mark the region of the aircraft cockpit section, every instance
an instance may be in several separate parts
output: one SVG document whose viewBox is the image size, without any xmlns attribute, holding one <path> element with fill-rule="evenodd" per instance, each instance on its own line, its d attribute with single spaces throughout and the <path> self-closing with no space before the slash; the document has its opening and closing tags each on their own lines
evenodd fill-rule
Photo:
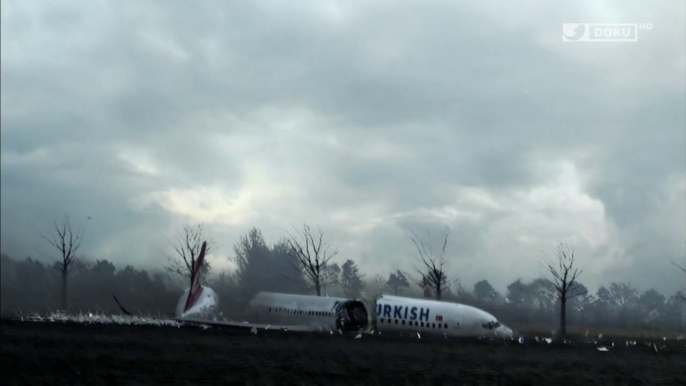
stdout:
<svg viewBox="0 0 686 386">
<path fill-rule="evenodd" d="M 493 330 L 497 329 L 502 326 L 502 324 L 495 320 L 494 321 L 490 321 L 482 324 L 482 327 L 487 330 Z"/>
</svg>

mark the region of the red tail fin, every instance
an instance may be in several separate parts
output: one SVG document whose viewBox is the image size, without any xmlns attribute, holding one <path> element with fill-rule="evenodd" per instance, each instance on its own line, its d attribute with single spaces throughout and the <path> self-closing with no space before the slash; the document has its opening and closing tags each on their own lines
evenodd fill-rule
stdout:
<svg viewBox="0 0 686 386">
<path fill-rule="evenodd" d="M 200 279 L 201 271 L 203 265 L 206 248 L 206 242 L 203 242 L 201 249 L 196 261 L 192 274 L 192 278 L 191 285 L 186 303 L 184 310 L 184 313 L 188 311 L 196 302 L 200 297 L 202 293 L 203 289 L 200 283 Z"/>
<path fill-rule="evenodd" d="M 424 297 L 427 298 L 432 298 L 431 291 L 428 281 L 426 277 L 423 277 L 423 283 Z"/>
</svg>

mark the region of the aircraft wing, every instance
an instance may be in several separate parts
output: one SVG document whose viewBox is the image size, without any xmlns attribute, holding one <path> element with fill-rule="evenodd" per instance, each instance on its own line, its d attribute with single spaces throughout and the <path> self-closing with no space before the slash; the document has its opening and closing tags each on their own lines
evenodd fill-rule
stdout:
<svg viewBox="0 0 686 386">
<path fill-rule="evenodd" d="M 126 315 L 125 318 L 129 318 L 133 324 L 147 324 L 146 321 L 157 321 L 179 323 L 183 325 L 190 325 L 227 328 L 235 329 L 254 330 L 264 330 L 303 332 L 315 332 L 320 330 L 314 327 L 302 325 L 285 326 L 279 325 L 269 325 L 232 321 L 212 321 L 196 319 L 183 319 L 168 317 L 142 316 L 133 315 Z M 17 319 L 31 321 L 58 320 L 67 321 L 77 319 L 80 323 L 84 321 L 79 319 L 84 317 L 75 317 L 72 319 L 67 314 L 63 317 L 58 315 L 47 316 L 44 318 L 39 315 L 17 316 Z M 100 318 L 92 319 L 85 317 L 86 322 L 92 322 Z"/>
<path fill-rule="evenodd" d="M 174 318 L 152 317 L 152 319 L 157 320 L 173 321 L 182 323 L 195 324 L 217 327 L 242 328 L 250 329 L 254 328 L 258 330 L 282 330 L 298 332 L 311 332 L 318 331 L 316 327 L 304 325 L 289 325 L 291 326 L 273 325 L 257 324 L 245 322 L 229 321 L 216 321 L 187 318 Z M 133 316 L 134 315 L 125 309 L 116 296 L 111 294 L 123 313 L 129 316 Z"/>
<path fill-rule="evenodd" d="M 185 323 L 205 325 L 216 327 L 243 328 L 262 330 L 282 330 L 300 332 L 312 332 L 317 331 L 316 327 L 304 325 L 276 325 L 258 324 L 245 322 L 229 321 L 212 321 L 196 319 L 183 318 L 185 319 L 175 319 L 176 321 Z"/>
</svg>

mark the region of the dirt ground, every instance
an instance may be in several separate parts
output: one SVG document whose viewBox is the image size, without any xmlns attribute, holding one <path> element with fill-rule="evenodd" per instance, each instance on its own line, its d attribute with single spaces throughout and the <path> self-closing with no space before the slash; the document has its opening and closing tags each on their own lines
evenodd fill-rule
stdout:
<svg viewBox="0 0 686 386">
<path fill-rule="evenodd" d="M 458 341 L 425 337 L 421 339 L 364 335 L 358 340 L 352 336 L 309 334 L 266 330 L 255 335 L 248 330 L 204 329 L 193 327 L 124 326 L 118 325 L 84 325 L 55 322 L 24 322 L 4 320 L 0 323 L 2 368 L 0 382 L 4 385 L 34 384 L 96 385 L 187 384 L 198 385 L 221 384 L 260 385 L 315 384 L 324 385 L 344 384 L 395 385 L 455 384 L 466 385 L 611 385 L 642 385 L 647 384 L 686 385 L 686 341 L 657 342 L 658 351 L 642 342 L 628 348 L 625 341 L 617 342 L 609 352 L 599 352 L 592 343 L 557 345 L 526 338 L 524 344 L 513 342 Z"/>
</svg>

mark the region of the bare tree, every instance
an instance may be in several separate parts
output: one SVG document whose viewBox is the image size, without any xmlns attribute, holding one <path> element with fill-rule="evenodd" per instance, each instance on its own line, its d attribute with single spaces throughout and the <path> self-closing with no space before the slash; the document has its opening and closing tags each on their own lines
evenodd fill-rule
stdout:
<svg viewBox="0 0 686 386">
<path fill-rule="evenodd" d="M 63 222 L 59 224 L 54 220 L 54 232 L 47 236 L 43 235 L 40 236 L 51 245 L 58 249 L 60 256 L 56 261 L 56 268 L 60 271 L 62 280 L 61 308 L 65 310 L 68 308 L 67 293 L 67 278 L 73 263 L 77 261 L 76 254 L 80 247 L 83 237 L 83 229 L 77 233 L 73 232 L 70 222 L 69 217 L 65 215 Z"/>
<path fill-rule="evenodd" d="M 423 279 L 418 281 L 419 286 L 423 286 L 423 280 L 425 277 L 431 291 L 435 294 L 436 299 L 440 300 L 442 292 L 446 288 L 448 279 L 445 271 L 448 260 L 446 253 L 449 235 L 449 230 L 446 226 L 440 250 L 435 251 L 430 242 L 430 233 L 427 231 L 427 240 L 421 240 L 413 231 L 410 238 L 416 249 L 416 253 L 412 256 L 421 263 L 422 268 L 417 270 Z"/>
<path fill-rule="evenodd" d="M 686 275 L 686 265 L 682 266 L 678 264 L 674 261 L 672 261 L 672 264 L 680 270 Z"/>
<path fill-rule="evenodd" d="M 331 259 L 337 254 L 337 250 L 329 251 L 329 245 L 324 240 L 324 235 L 320 229 L 315 236 L 308 224 L 304 224 L 301 232 L 297 232 L 297 237 L 290 235 L 287 241 L 290 247 L 290 253 L 297 258 L 298 263 L 307 277 L 311 282 L 316 292 L 317 296 L 321 296 L 321 288 L 325 285 L 324 274 L 325 268 Z"/>
<path fill-rule="evenodd" d="M 583 270 L 575 267 L 575 249 L 559 243 L 557 251 L 557 262 L 550 260 L 545 263 L 552 277 L 552 280 L 545 278 L 545 280 L 555 288 L 557 297 L 560 301 L 561 306 L 560 313 L 560 333 L 562 336 L 566 335 L 566 308 L 567 300 L 585 294 L 585 287 L 576 281 Z"/>
<path fill-rule="evenodd" d="M 192 286 L 192 278 L 196 265 L 204 238 L 204 224 L 196 225 L 184 225 L 181 233 L 175 242 L 168 240 L 174 251 L 174 256 L 167 256 L 168 260 L 167 270 L 172 273 L 177 275 L 183 280 L 187 280 L 190 286 Z M 206 274 L 209 270 L 209 265 L 206 258 L 202 273 Z M 209 256 L 211 249 L 210 242 L 207 242 L 205 254 Z"/>
</svg>

